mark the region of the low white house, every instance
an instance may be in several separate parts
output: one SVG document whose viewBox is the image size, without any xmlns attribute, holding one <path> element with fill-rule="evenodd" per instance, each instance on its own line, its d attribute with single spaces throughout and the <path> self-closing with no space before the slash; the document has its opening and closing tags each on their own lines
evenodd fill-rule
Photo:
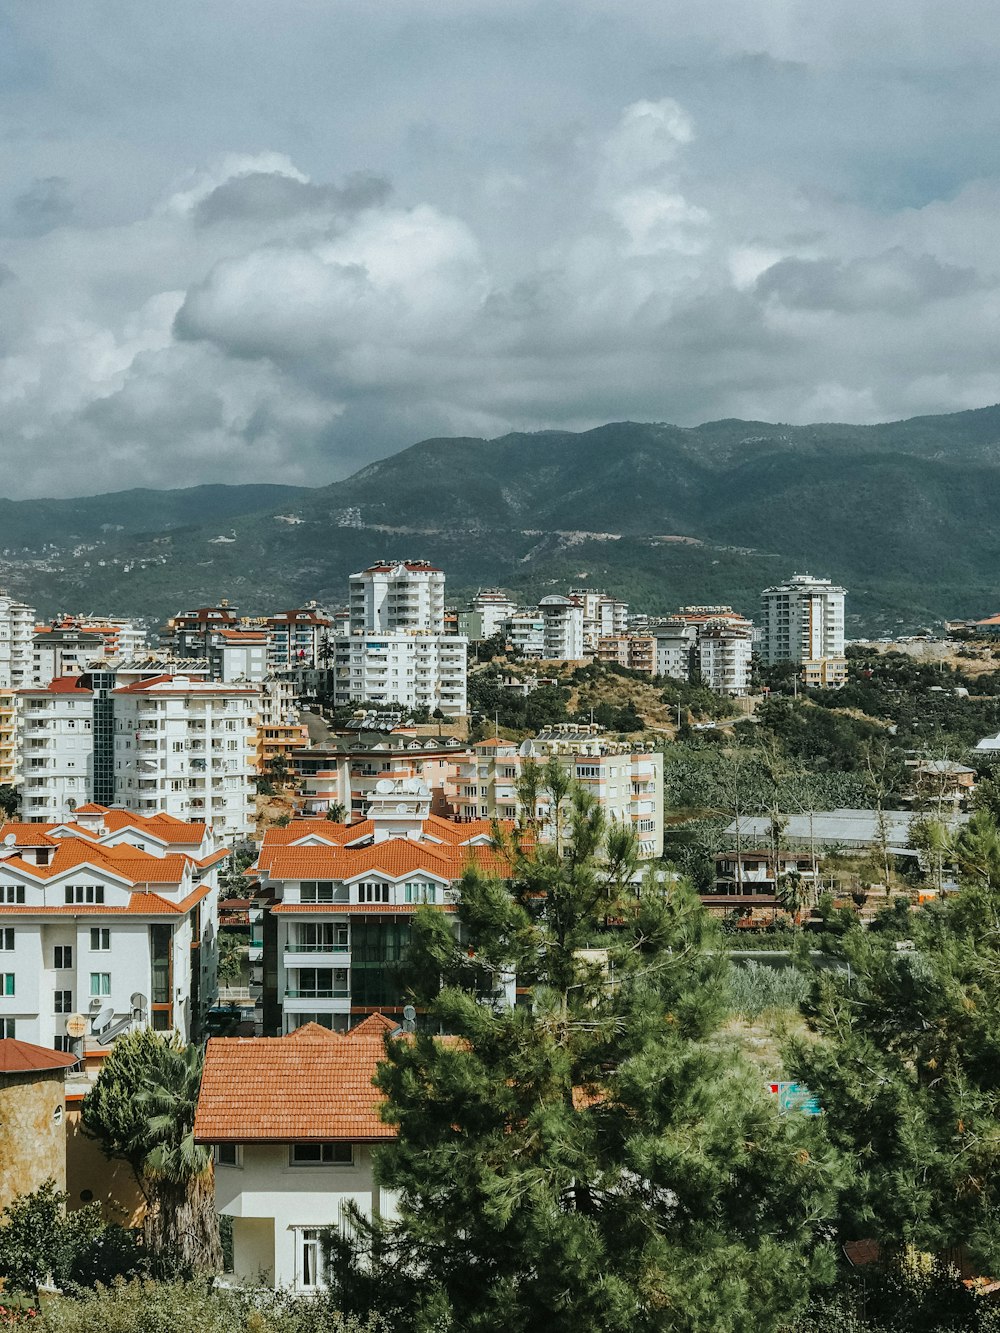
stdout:
<svg viewBox="0 0 1000 1333">
<path fill-rule="evenodd" d="M 372 1148 L 393 1138 L 395 1131 L 378 1117 L 382 1097 L 371 1081 L 384 1054 L 384 1034 L 396 1025 L 377 1013 L 345 1035 L 311 1023 L 281 1038 L 219 1038 L 208 1041 L 194 1130 L 196 1142 L 214 1148 L 216 1211 L 233 1219 L 233 1276 L 237 1282 L 308 1291 L 323 1287 L 322 1232 L 343 1226 L 349 1204 L 366 1216 L 394 1216 L 394 1196 L 378 1188 L 373 1175 Z"/>
</svg>

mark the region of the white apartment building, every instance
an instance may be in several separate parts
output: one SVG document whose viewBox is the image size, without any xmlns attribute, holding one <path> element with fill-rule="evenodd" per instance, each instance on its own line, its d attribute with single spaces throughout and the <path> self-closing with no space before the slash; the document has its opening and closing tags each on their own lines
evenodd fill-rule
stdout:
<svg viewBox="0 0 1000 1333">
<path fill-rule="evenodd" d="M 445 575 L 441 570 L 424 561 L 403 560 L 380 562 L 361 572 L 351 575 L 349 595 L 350 627 L 352 632 L 375 633 L 423 630 L 439 634 L 444 633 L 445 591 Z"/>
<path fill-rule="evenodd" d="M 465 637 L 424 630 L 407 632 L 369 632 L 338 636 L 333 639 L 334 704 L 365 703 L 385 705 L 397 702 L 406 710 L 427 707 L 432 712 L 436 709 L 451 717 L 467 713 L 467 659 L 468 641 Z"/>
<path fill-rule="evenodd" d="M 255 755 L 259 690 L 255 687 L 206 682 L 179 675 L 162 675 L 114 689 L 111 693 L 114 714 L 113 767 L 115 801 L 141 814 L 159 810 L 175 818 L 205 820 L 226 840 L 247 835 L 254 831 Z"/>
<path fill-rule="evenodd" d="M 36 613 L 34 608 L 14 600 L 4 591 L 0 591 L 0 688 L 19 688 L 31 682 L 32 650 Z"/>
<path fill-rule="evenodd" d="M 543 655 L 546 660 L 581 660 L 584 655 L 584 610 L 582 606 L 569 598 L 554 594 L 540 599 L 539 611 L 543 624 Z"/>
<path fill-rule="evenodd" d="M 505 633 L 507 623 L 517 610 L 516 604 L 510 596 L 501 589 L 486 589 L 477 593 L 470 603 L 468 610 L 460 613 L 458 620 L 459 632 L 465 634 L 470 640 L 491 638 L 499 633 Z"/>
<path fill-rule="evenodd" d="M 68 676 L 78 676 L 84 672 L 90 663 L 101 660 L 106 654 L 106 641 L 103 635 L 70 627 L 43 627 L 38 628 L 32 639 L 32 664 L 30 681 L 25 683 L 35 686 L 45 686 L 55 679 Z"/>
<path fill-rule="evenodd" d="M 15 691 L 8 689 L 0 689 L 0 784 L 10 785 L 19 781 L 21 776 L 20 763 L 19 700 Z"/>
<path fill-rule="evenodd" d="M 458 768 L 456 805 L 461 820 L 517 819 L 530 814 L 543 822 L 539 836 L 544 842 L 553 836 L 553 814 L 548 794 L 540 791 L 537 808 L 533 813 L 522 810 L 517 789 L 528 761 L 543 765 L 551 758 L 557 759 L 566 772 L 594 796 L 608 818 L 634 827 L 642 859 L 654 859 L 663 854 L 663 755 L 644 743 L 617 742 L 603 735 L 598 727 L 562 724 L 520 743 L 491 738 L 474 746 L 471 758 L 464 757 Z"/>
<path fill-rule="evenodd" d="M 583 632 L 585 648 L 591 652 L 596 652 L 600 638 L 624 635 L 628 629 L 628 604 L 600 590 L 586 589 L 569 589 L 568 597 L 582 607 L 584 618 Z"/>
<path fill-rule="evenodd" d="M 204 824 L 185 824 L 158 814 L 146 819 L 118 810 L 83 804 L 71 823 L 7 823 L 0 831 L 0 1031 L 1 1035 L 87 1056 L 104 1052 L 118 1034 L 137 1024 L 178 1031 L 185 1042 L 200 1036 L 201 1021 L 217 996 L 217 870 L 229 854 Z M 69 1018 L 83 1019 L 85 1036 L 76 1039 L 66 1030 Z"/>
<path fill-rule="evenodd" d="M 30 822 L 57 823 L 68 817 L 75 808 L 89 801 L 92 790 L 94 747 L 92 728 L 94 692 L 83 685 L 77 676 L 59 677 L 45 686 L 33 686 L 19 691 L 18 740 L 22 781 L 21 817 Z"/>
<path fill-rule="evenodd" d="M 513 653 L 516 657 L 540 660 L 546 656 L 545 647 L 545 621 L 540 612 L 531 610 L 515 611 L 504 623 L 504 628 L 511 644 Z"/>
<path fill-rule="evenodd" d="M 278 613 L 254 622 L 266 631 L 268 638 L 268 666 L 273 671 L 303 666 L 310 667 L 323 664 L 323 658 L 328 647 L 330 637 L 334 631 L 332 618 L 312 600 L 306 606 Z"/>
<path fill-rule="evenodd" d="M 724 622 L 706 624 L 699 630 L 697 646 L 699 669 L 702 682 L 715 692 L 722 695 L 743 696 L 750 692 L 751 684 L 752 635 L 750 631 Z"/>
<path fill-rule="evenodd" d="M 692 655 L 696 648 L 698 633 L 696 625 L 677 619 L 656 624 L 650 631 L 655 643 L 655 675 L 685 681 L 690 679 Z"/>
<path fill-rule="evenodd" d="M 762 620 L 761 655 L 768 666 L 785 661 L 812 665 L 827 659 L 843 659 L 845 648 L 845 589 L 834 585 L 829 579 L 817 578 L 807 574 L 795 574 L 787 582 L 764 590 L 762 594 Z"/>
<path fill-rule="evenodd" d="M 75 630 L 82 634 L 98 634 L 103 642 L 103 651 L 98 655 L 104 658 L 127 659 L 139 657 L 147 652 L 147 631 L 130 619 L 114 616 L 74 614 L 60 614 L 52 623 L 52 629 Z M 65 674 L 69 672 L 55 671 L 54 675 Z"/>
</svg>

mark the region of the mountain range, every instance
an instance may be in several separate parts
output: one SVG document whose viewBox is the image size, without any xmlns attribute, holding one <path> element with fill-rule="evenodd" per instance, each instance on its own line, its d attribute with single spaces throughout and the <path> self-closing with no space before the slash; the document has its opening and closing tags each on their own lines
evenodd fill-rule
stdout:
<svg viewBox="0 0 1000 1333">
<path fill-rule="evenodd" d="M 463 437 L 425 439 L 332 485 L 309 487 L 232 484 L 164 491 L 136 490 L 76 499 L 0 501 L 0 580 L 47 616 L 61 610 L 116 612 L 157 618 L 226 596 L 247 615 L 290 607 L 312 597 L 332 607 L 345 601 L 347 574 L 379 557 L 427 557 L 447 570 L 450 600 L 496 583 L 530 599 L 570 583 L 606 587 L 646 611 L 667 612 L 684 602 L 728 602 L 752 616 L 762 588 L 798 570 L 830 577 L 848 587 L 848 633 L 894 633 L 932 627 L 944 617 L 986 614 L 999 609 L 1000 406 L 957 413 L 868 426 L 826 424 L 801 426 L 724 419 L 688 429 L 662 423 L 613 423 L 583 432 L 514 433 L 490 440 Z"/>
</svg>

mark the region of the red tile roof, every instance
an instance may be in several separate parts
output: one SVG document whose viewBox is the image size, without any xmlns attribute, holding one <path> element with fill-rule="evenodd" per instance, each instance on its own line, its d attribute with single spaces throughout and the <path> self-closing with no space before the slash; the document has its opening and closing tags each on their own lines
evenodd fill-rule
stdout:
<svg viewBox="0 0 1000 1333">
<path fill-rule="evenodd" d="M 23 687 L 16 693 L 33 695 L 44 694 L 78 694 L 82 696 L 91 697 L 93 692 L 81 684 L 80 678 L 72 676 L 65 676 L 54 679 L 44 686 Z"/>
<path fill-rule="evenodd" d="M 213 1038 L 208 1042 L 194 1128 L 197 1143 L 278 1143 L 342 1141 L 375 1142 L 394 1139 L 395 1129 L 381 1121 L 379 1111 L 384 1099 L 371 1082 L 378 1064 L 384 1057 L 383 1037 L 362 1035 L 349 1041 L 321 1029 L 322 1035 L 307 1028 L 282 1038 Z"/>
<path fill-rule="evenodd" d="M 43 1071 L 74 1066 L 79 1062 L 76 1056 L 34 1045 L 18 1039 L 0 1039 L 0 1073 L 16 1073 L 36 1071 Z"/>
</svg>

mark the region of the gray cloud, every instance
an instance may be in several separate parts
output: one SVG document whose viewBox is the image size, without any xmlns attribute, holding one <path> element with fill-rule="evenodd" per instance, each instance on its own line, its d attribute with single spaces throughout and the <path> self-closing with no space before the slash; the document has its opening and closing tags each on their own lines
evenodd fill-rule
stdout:
<svg viewBox="0 0 1000 1333">
<path fill-rule="evenodd" d="M 13 226 L 20 234 L 32 236 L 43 234 L 70 221 L 74 214 L 74 206 L 70 197 L 69 182 L 61 176 L 51 176 L 35 180 L 25 191 L 14 198 L 11 207 Z"/>
<path fill-rule="evenodd" d="M 351 213 L 385 203 L 391 194 L 391 184 L 384 178 L 371 173 L 358 172 L 349 177 L 342 187 L 318 185 L 288 176 L 256 170 L 223 182 L 197 204 L 194 211 L 194 220 L 201 225 L 246 221 L 273 221 L 310 213 Z"/>
<path fill-rule="evenodd" d="M 290 0 L 280 15 L 266 0 L 175 0 L 168 21 L 124 0 L 87 12 L 65 0 L 11 9 L 0 64 L 17 74 L 1 81 L 0 216 L 8 220 L 0 262 L 17 280 L 0 283 L 0 395 L 10 490 L 29 495 L 231 479 L 324 482 L 425 435 L 591 425 L 628 416 L 692 423 L 717 416 L 868 421 L 1000 400 L 1000 275 L 991 236 L 1000 202 L 1000 17 L 986 0 L 962 0 L 958 12 L 927 0 L 832 0 L 820 11 L 797 0 L 723 0 L 698 7 L 681 0 L 441 0 L 436 3 Z"/>
</svg>

